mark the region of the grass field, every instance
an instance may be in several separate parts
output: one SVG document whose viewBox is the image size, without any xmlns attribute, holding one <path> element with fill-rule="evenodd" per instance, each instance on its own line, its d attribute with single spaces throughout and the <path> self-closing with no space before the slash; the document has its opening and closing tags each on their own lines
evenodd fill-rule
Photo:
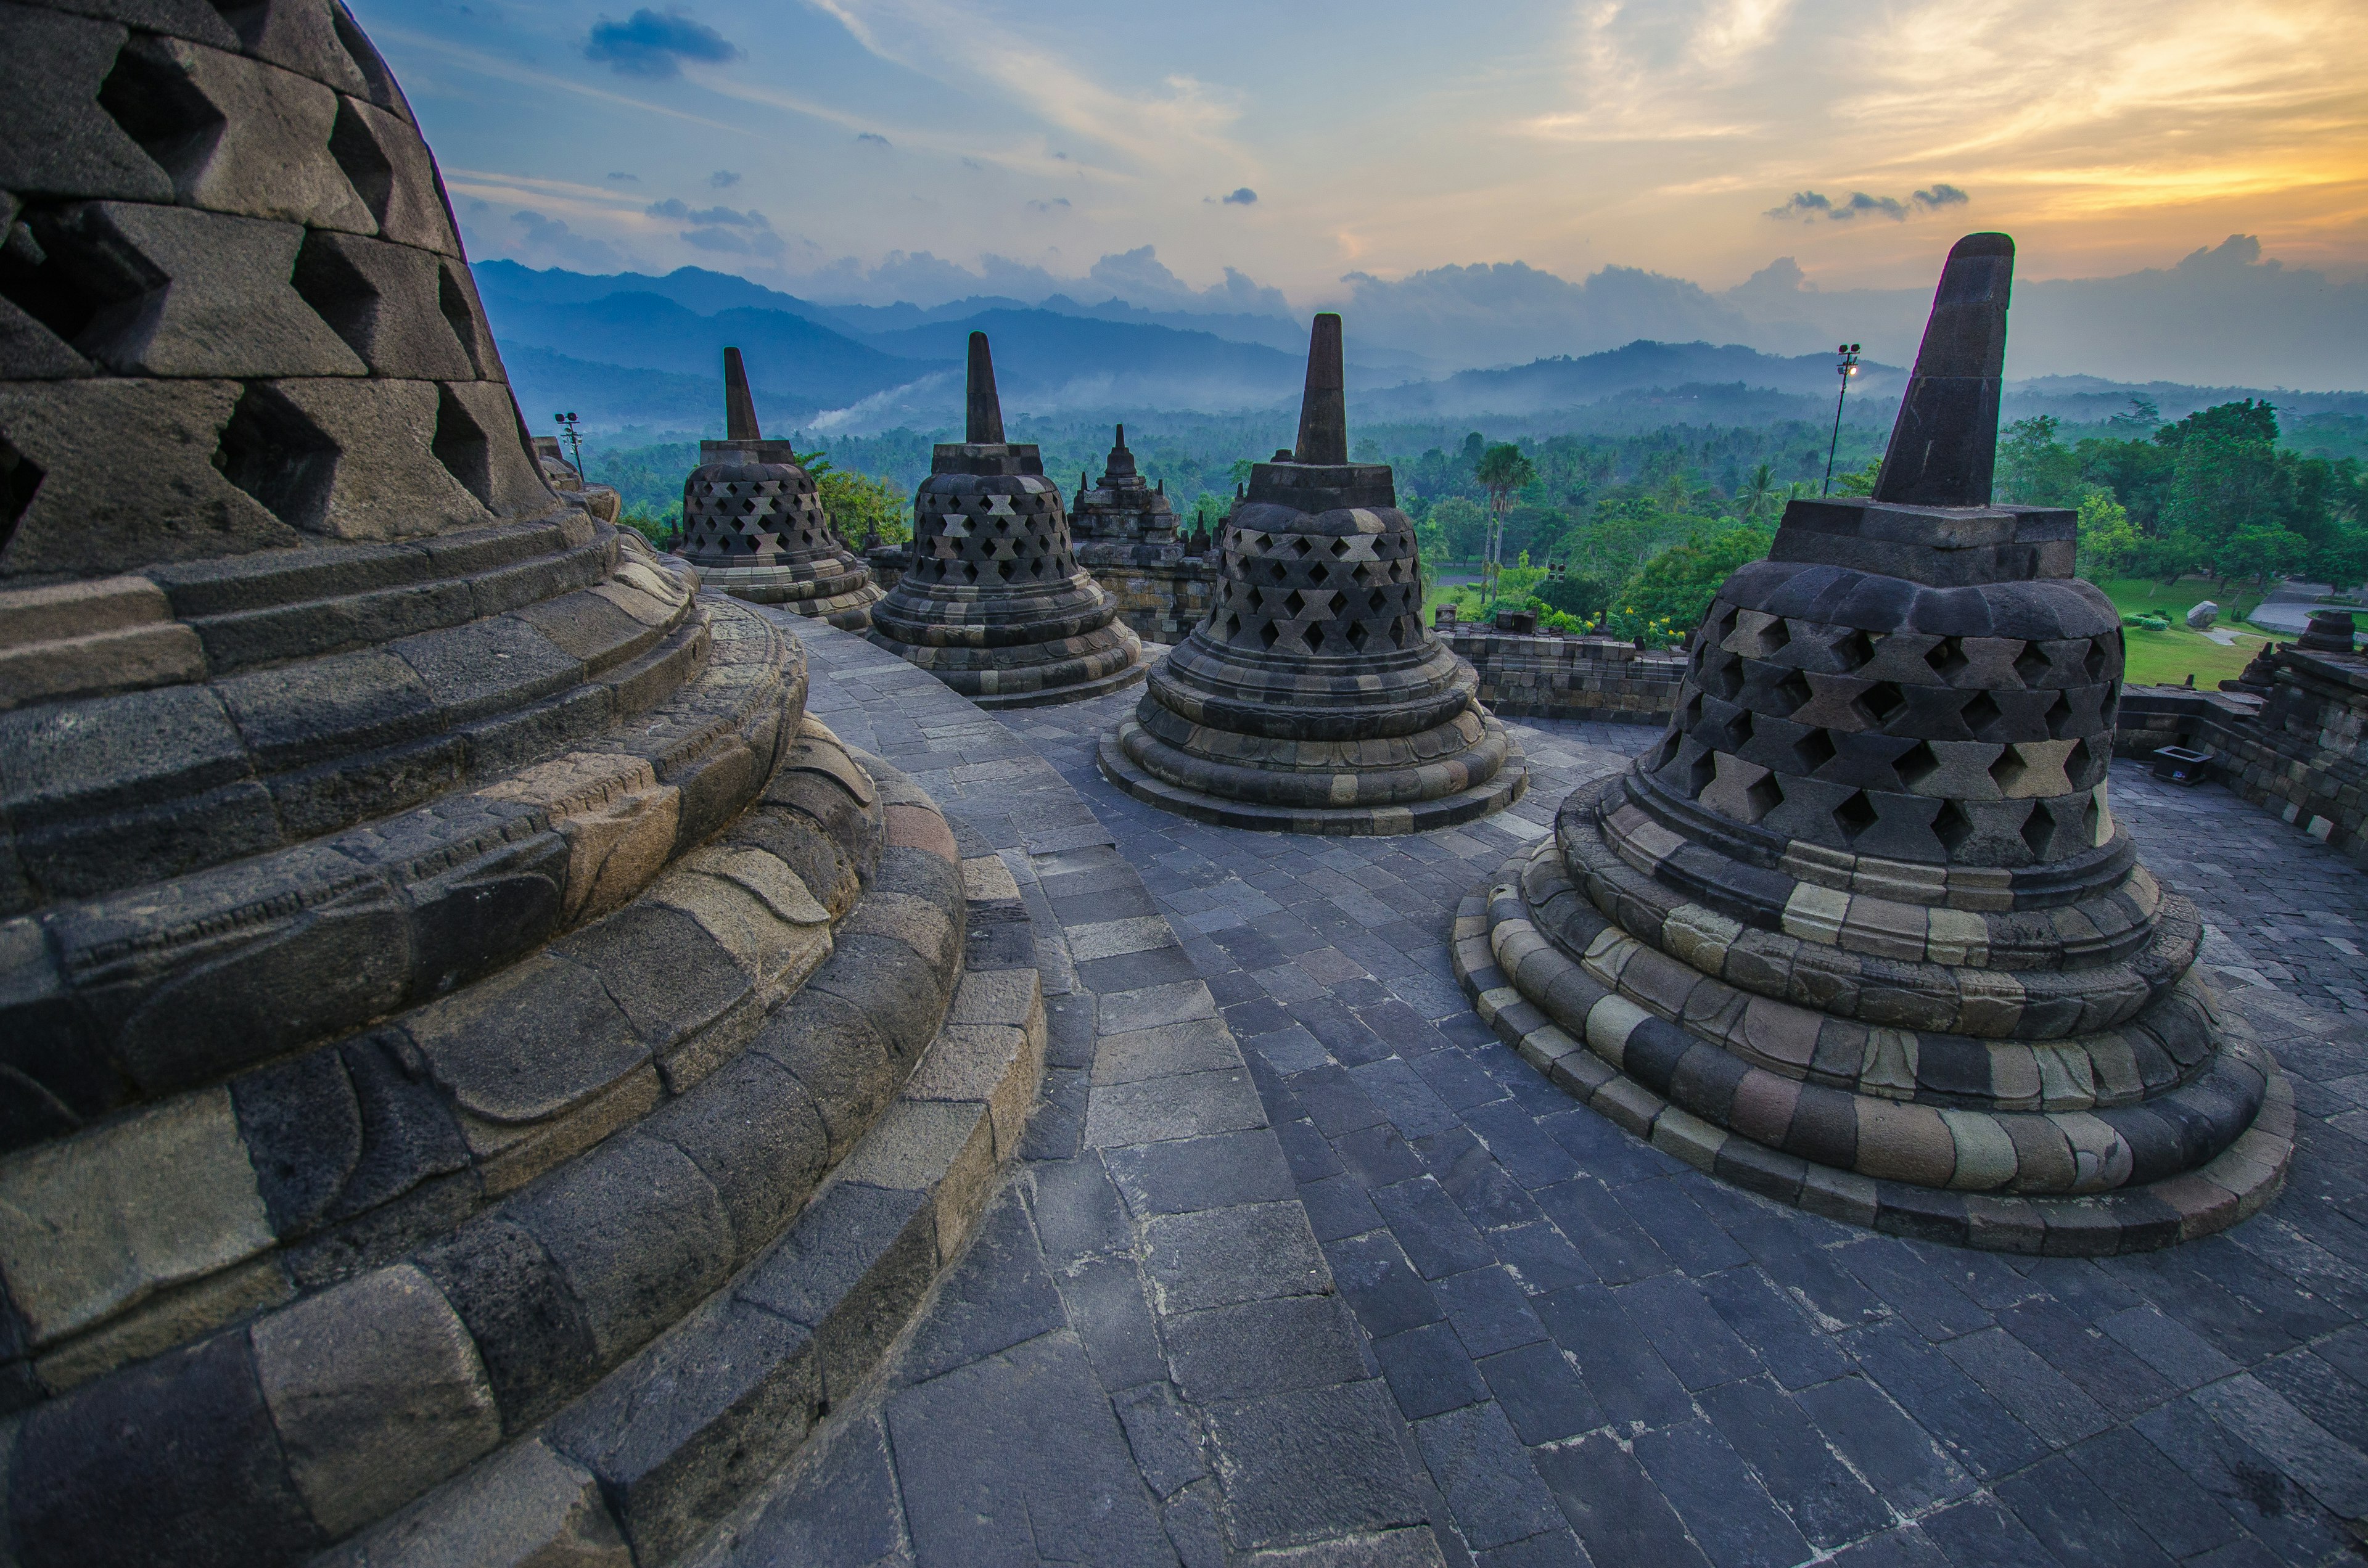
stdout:
<svg viewBox="0 0 2368 1568">
<path fill-rule="evenodd" d="M 2221 600 L 2216 583 L 2187 578 L 2169 586 L 2148 579 L 2115 579 L 2101 585 L 2124 618 L 2149 613 L 2165 615 L 2172 625 L 2160 631 L 2124 625 L 2127 653 L 2126 683 L 2145 685 L 2181 685 L 2192 673 L 2200 690 L 2216 690 L 2219 680 L 2237 677 L 2268 638 L 2267 634 L 2236 624 L 2259 601 L 2252 596 Z M 2221 603 L 2220 625 L 2235 632 L 2235 646 L 2224 646 L 2186 627 L 2183 617 L 2193 605 L 2209 597 Z"/>
</svg>

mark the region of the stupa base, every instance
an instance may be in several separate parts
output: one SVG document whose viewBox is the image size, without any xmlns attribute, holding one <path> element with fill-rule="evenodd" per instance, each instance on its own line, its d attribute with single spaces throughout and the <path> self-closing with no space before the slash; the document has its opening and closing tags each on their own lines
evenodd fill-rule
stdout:
<svg viewBox="0 0 2368 1568">
<path fill-rule="evenodd" d="M 2210 1161 L 2175 1176 L 2090 1194 L 2063 1197 L 1933 1187 L 1833 1168 L 1765 1145 L 1669 1102 L 1684 1085 L 1650 1083 L 1626 1069 L 1623 1027 L 1640 1010 L 1615 992 L 1597 1002 L 1581 1023 L 1550 1016 L 1546 998 L 1601 989 L 1580 964 L 1545 938 L 1531 920 L 1523 879 L 1535 850 L 1523 850 L 1461 902 L 1451 939 L 1454 972 L 1484 1020 L 1526 1061 L 1580 1103 L 1672 1156 L 1740 1188 L 1836 1220 L 1911 1238 L 2023 1255 L 2088 1256 L 2153 1250 L 2218 1232 L 2259 1211 L 2280 1191 L 2293 1151 L 2295 1101 L 2285 1075 L 2234 1007 L 2224 1007 L 2221 1051 L 2238 1069 L 2262 1074 L 2260 1108 L 2250 1126 Z"/>
<path fill-rule="evenodd" d="M 1461 790 L 1423 801 L 1332 807 L 1247 801 L 1185 789 L 1150 774 L 1126 755 L 1123 745 L 1128 733 L 1141 727 L 1130 719 L 1099 743 L 1098 763 L 1104 777 L 1136 799 L 1206 824 L 1259 831 L 1347 836 L 1380 836 L 1422 832 L 1468 823 L 1510 806 L 1527 791 L 1528 780 L 1525 760 L 1508 735 L 1504 763 L 1488 779 Z M 1491 717 L 1486 724 L 1501 733 L 1501 726 Z"/>
<path fill-rule="evenodd" d="M 864 575 L 858 586 L 832 591 L 834 585 L 801 577 L 791 569 L 769 567 L 703 567 L 700 569 L 701 585 L 750 603 L 776 606 L 807 618 L 820 619 L 839 630 L 863 633 L 871 629 L 871 607 L 885 597 L 885 591 Z"/>
</svg>

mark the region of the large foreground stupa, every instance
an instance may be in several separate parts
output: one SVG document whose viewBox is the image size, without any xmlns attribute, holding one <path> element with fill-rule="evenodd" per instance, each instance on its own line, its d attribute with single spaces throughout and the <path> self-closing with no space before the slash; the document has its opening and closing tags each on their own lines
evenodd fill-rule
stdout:
<svg viewBox="0 0 2368 1568">
<path fill-rule="evenodd" d="M 965 441 L 934 447 L 932 472 L 916 491 L 909 564 L 873 614 L 872 641 L 927 671 L 986 710 L 1074 702 L 1116 689 L 1143 678 L 1141 639 L 1118 618 L 1118 605 L 1076 560 L 1058 485 L 1045 476 L 1036 445 L 1007 442 L 986 335 L 973 331 L 969 339 Z"/>
<path fill-rule="evenodd" d="M 871 607 L 882 596 L 865 563 L 836 531 L 825 512 L 815 482 L 798 462 L 791 442 L 762 438 L 740 350 L 724 350 L 726 437 L 700 442 L 700 465 L 685 479 L 682 506 L 683 538 L 677 552 L 700 569 L 703 584 L 751 602 L 774 604 L 848 631 L 868 631 Z"/>
<path fill-rule="evenodd" d="M 1207 822 L 1271 830 L 1349 835 L 1409 833 L 1471 820 L 1511 804 L 1526 788 L 1526 767 L 1506 729 L 1476 701 L 1476 676 L 1424 626 L 1422 577 L 1414 525 L 1396 506 L 1391 469 L 1348 460 L 1340 317 L 1325 312 L 1315 317 L 1297 448 L 1253 469 L 1247 494 L 1222 531 L 1218 578 L 1210 612 L 1155 670 L 1137 712 L 1099 745 L 1100 770 L 1136 798 Z"/>
<path fill-rule="evenodd" d="M 2149 874 L 2109 807 L 2106 782 L 2124 656 L 2118 615 L 2100 589 L 2075 578 L 2072 512 L 1989 504 L 2013 249 L 2004 234 L 1974 234 L 1952 249 L 1873 497 L 1792 501 L 1770 557 L 1730 576 L 1708 608 L 1669 730 L 1629 770 L 1584 784 L 1562 806 L 1555 831 L 1459 913 L 1455 960 L 1486 1017 L 1571 1094 L 1702 1168 L 1770 1197 L 1900 1233 L 2029 1253 L 2096 1254 L 2155 1247 L 2229 1225 L 2274 1195 L 2291 1151 L 2292 1096 L 2273 1061 L 2195 970 L 2199 915 Z"/>
<path fill-rule="evenodd" d="M 967 900 L 950 826 L 909 780 L 807 721 L 805 657 L 794 637 L 547 486 L 517 414 L 427 149 L 391 74 L 348 13 L 322 0 L 260 5 L 0 6 L 0 74 L 42 85 L 0 104 L 0 1558 L 27 1568 L 280 1568 L 336 1547 L 347 1564 L 667 1562 L 862 1379 L 962 1240 L 967 1212 L 950 1188 L 984 1192 L 1009 1137 L 969 1090 L 997 1082 L 1024 1108 L 1042 1025 L 1033 960 L 964 937 L 1016 901 Z M 874 1142 L 927 1062 L 939 1062 L 925 1136 Z"/>
</svg>

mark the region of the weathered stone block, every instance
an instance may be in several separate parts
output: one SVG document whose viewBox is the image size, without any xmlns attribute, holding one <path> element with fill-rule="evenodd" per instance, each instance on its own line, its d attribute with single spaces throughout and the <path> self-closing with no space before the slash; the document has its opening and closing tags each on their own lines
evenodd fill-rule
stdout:
<svg viewBox="0 0 2368 1568">
<path fill-rule="evenodd" d="M 436 1285 L 417 1268 L 405 1265 L 372 1272 L 263 1319 L 253 1331 L 257 1376 L 296 1486 L 324 1529 L 338 1535 L 376 1518 L 498 1444 L 502 1424 L 472 1340 Z"/>
<path fill-rule="evenodd" d="M 274 1239 L 227 1090 L 212 1088 L 63 1142 L 24 1153 L 0 1170 L 0 1272 L 37 1347 L 93 1325 L 163 1289 L 204 1277 L 266 1250 Z"/>
</svg>

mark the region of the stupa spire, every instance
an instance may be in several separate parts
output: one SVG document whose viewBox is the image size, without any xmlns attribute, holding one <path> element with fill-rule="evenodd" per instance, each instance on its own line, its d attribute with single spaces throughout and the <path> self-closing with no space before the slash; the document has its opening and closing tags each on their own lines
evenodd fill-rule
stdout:
<svg viewBox="0 0 2368 1568">
<path fill-rule="evenodd" d="M 965 442 L 973 445 L 1004 445 L 1006 438 L 987 336 L 984 332 L 973 332 L 969 337 Z"/>
<path fill-rule="evenodd" d="M 1314 317 L 1300 425 L 1292 461 L 1314 465 L 1345 465 L 1348 461 L 1341 319 L 1337 313 L 1324 312 Z"/>
<path fill-rule="evenodd" d="M 1902 401 L 1873 498 L 1879 503 L 1937 506 L 1986 506 L 1991 499 L 2014 244 L 2006 233 L 1978 233 L 1960 239 L 1947 258 L 1908 389 Z"/>
<path fill-rule="evenodd" d="M 726 439 L 733 441 L 757 441 L 761 437 L 741 353 L 735 346 L 724 348 L 724 370 L 726 403 Z"/>
</svg>

